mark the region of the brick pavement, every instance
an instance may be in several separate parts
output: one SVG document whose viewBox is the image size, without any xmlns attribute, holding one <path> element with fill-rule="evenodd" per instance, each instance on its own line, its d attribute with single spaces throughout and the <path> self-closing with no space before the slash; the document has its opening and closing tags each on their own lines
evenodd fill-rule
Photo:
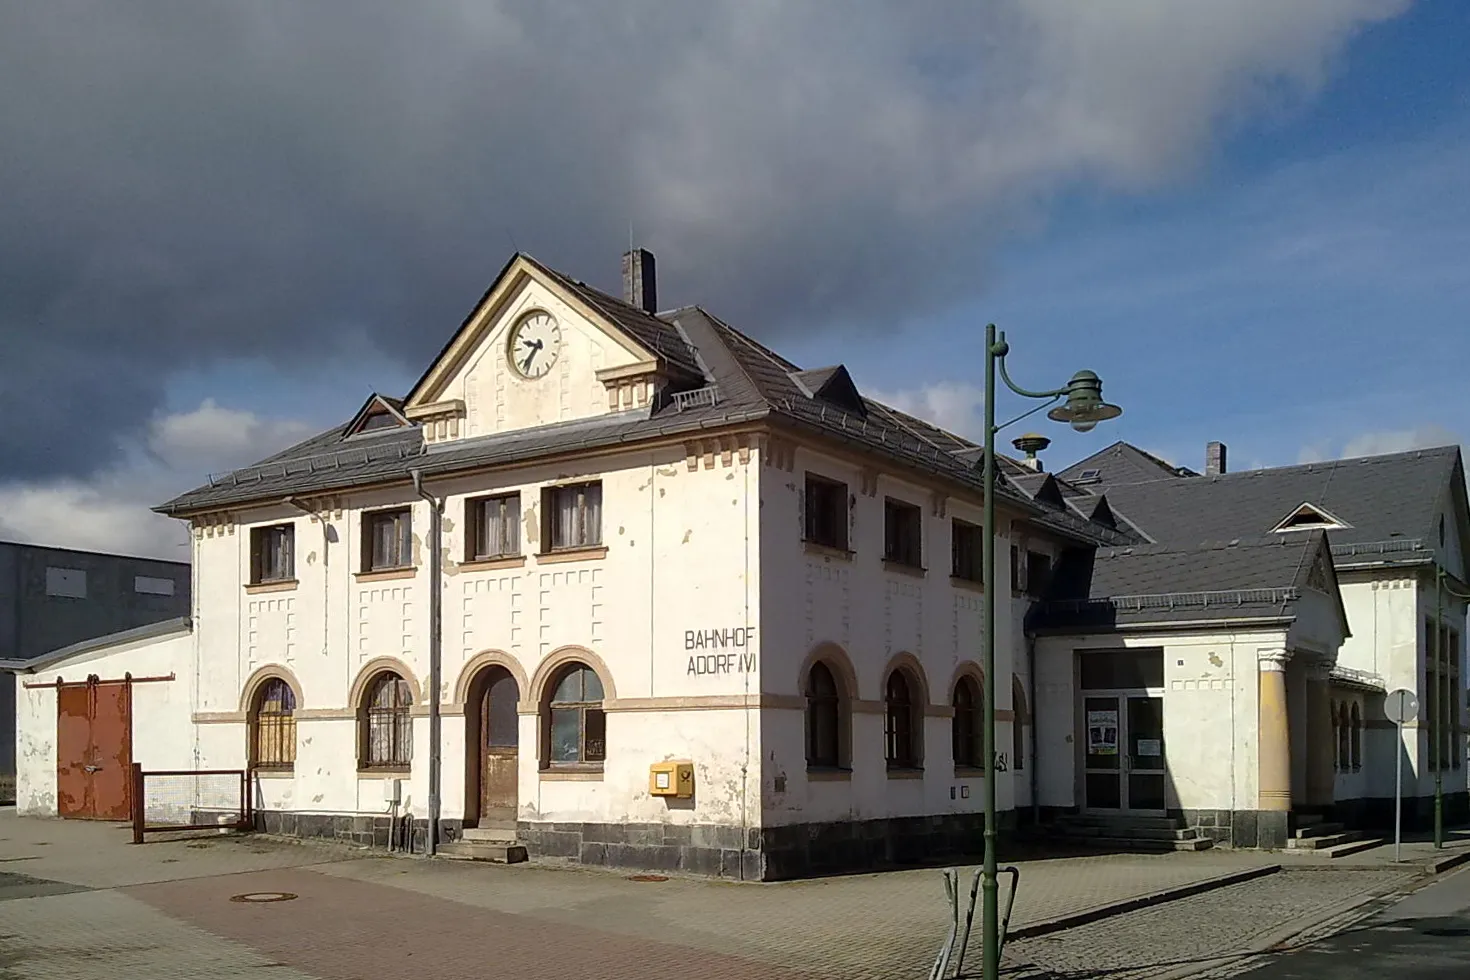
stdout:
<svg viewBox="0 0 1470 980">
<path fill-rule="evenodd" d="M 944 934 L 948 914 L 937 869 L 754 886 L 686 879 L 639 883 L 609 872 L 460 864 L 378 856 L 343 847 L 222 836 L 133 847 L 111 826 L 14 819 L 0 814 L 0 868 L 96 890 L 62 895 L 0 889 L 0 955 L 19 949 L 13 964 L 0 957 L 0 977 L 259 976 L 264 966 L 289 979 L 413 975 L 417 979 L 471 975 L 655 977 L 675 971 L 758 978 L 887 978 L 924 975 Z M 1272 924 L 1347 892 L 1408 875 L 1403 869 L 1352 870 L 1310 868 L 1107 920 L 1051 937 L 1011 944 L 1016 956 L 1068 973 L 1106 962 L 1125 970 L 1151 965 L 1160 946 L 1192 957 L 1227 949 Z M 1023 862 L 1015 925 L 1269 862 L 1269 855 L 1209 851 L 1198 855 L 1111 855 Z M 45 931 L 53 918 L 75 924 L 78 914 L 108 923 L 98 938 Z M 228 902 L 230 895 L 266 890 L 295 891 L 295 900 L 261 906 Z M 1236 907 L 1255 909 L 1255 918 L 1231 912 Z"/>
</svg>

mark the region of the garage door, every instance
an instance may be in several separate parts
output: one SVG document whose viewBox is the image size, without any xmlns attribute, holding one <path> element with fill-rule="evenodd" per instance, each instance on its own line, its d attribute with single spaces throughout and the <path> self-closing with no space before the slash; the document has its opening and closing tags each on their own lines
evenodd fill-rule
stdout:
<svg viewBox="0 0 1470 980">
<path fill-rule="evenodd" d="M 130 818 L 131 720 L 132 685 L 130 680 L 104 681 L 93 676 L 83 683 L 57 685 L 58 815 L 83 819 L 126 820 Z"/>
</svg>

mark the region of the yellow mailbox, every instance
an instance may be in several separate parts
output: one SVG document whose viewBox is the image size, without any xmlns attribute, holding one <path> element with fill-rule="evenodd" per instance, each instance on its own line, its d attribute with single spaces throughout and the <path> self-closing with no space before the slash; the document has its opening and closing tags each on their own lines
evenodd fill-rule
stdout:
<svg viewBox="0 0 1470 980">
<path fill-rule="evenodd" d="M 692 798 L 694 790 L 694 768 L 691 761 L 666 761 L 652 764 L 650 768 L 650 794 L 656 796 L 683 798 Z"/>
</svg>

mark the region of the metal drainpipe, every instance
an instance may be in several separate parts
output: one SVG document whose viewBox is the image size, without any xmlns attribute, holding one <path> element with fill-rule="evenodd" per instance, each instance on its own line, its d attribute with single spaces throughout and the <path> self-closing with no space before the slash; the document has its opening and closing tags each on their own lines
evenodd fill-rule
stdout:
<svg viewBox="0 0 1470 980">
<path fill-rule="evenodd" d="M 424 489 L 422 471 L 413 469 L 410 473 L 415 492 L 430 504 L 429 577 L 430 584 L 429 603 L 430 612 L 429 727 L 430 757 L 429 761 L 428 824 L 425 841 L 425 856 L 433 856 L 437 850 L 440 820 L 442 769 L 440 695 L 442 664 L 441 551 L 443 500 L 434 496 Z"/>
<path fill-rule="evenodd" d="M 1030 714 L 1030 731 L 1029 736 L 1031 763 L 1031 771 L 1029 777 L 1033 826 L 1040 827 L 1041 806 L 1039 800 L 1039 767 L 1038 738 L 1039 702 L 1036 685 L 1036 636 L 1028 634 L 1026 638 L 1028 654 L 1028 691 Z"/>
<path fill-rule="evenodd" d="M 329 570 L 330 538 L 331 530 L 327 520 L 327 510 L 315 510 L 292 496 L 286 496 L 283 502 L 317 520 L 321 526 L 323 542 L 322 563 L 324 580 L 323 597 L 323 640 L 322 653 L 325 658 L 329 652 L 330 575 Z"/>
</svg>

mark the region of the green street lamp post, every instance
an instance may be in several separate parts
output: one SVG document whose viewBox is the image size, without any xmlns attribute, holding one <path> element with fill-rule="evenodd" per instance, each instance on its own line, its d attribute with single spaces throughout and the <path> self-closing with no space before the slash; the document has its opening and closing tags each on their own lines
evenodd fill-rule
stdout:
<svg viewBox="0 0 1470 980">
<path fill-rule="evenodd" d="M 1064 403 L 1051 409 L 1048 418 L 1069 424 L 1079 432 L 1090 431 L 1098 422 L 1118 417 L 1123 410 L 1102 400 L 1102 381 L 1091 371 L 1079 371 L 1063 388 L 1036 392 L 1018 386 L 1008 376 L 1004 359 L 1010 350 L 1003 334 L 991 323 L 986 328 L 983 476 L 984 481 L 983 598 L 983 668 L 985 680 L 983 706 L 983 752 L 989 768 L 984 784 L 984 854 L 982 874 L 982 979 L 998 979 L 1001 938 L 999 931 L 997 866 L 998 862 L 995 763 L 996 750 L 995 729 L 996 696 L 995 651 L 995 503 L 996 467 L 995 437 L 999 430 L 1046 407 L 1042 405 L 997 427 L 995 420 L 997 367 L 1006 387 L 1021 397 L 1053 403 L 1064 398 Z"/>
</svg>

